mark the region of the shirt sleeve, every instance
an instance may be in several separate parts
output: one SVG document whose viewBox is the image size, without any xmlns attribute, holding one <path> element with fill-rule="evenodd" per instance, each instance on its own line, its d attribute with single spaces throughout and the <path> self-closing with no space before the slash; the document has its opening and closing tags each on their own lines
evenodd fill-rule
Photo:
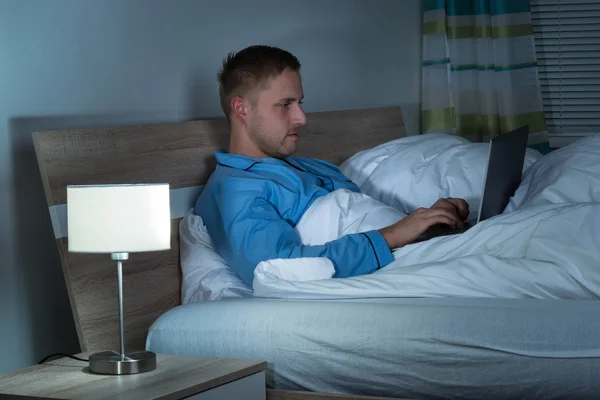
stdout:
<svg viewBox="0 0 600 400">
<path fill-rule="evenodd" d="M 370 274 L 394 260 L 390 250 L 381 233 L 375 230 L 363 233 L 347 235 L 323 245 L 307 246 L 302 244 L 301 239 L 294 227 L 280 216 L 274 206 L 262 197 L 262 193 L 247 193 L 220 197 L 217 202 L 217 214 L 208 220 L 219 221 L 211 226 L 206 222 L 216 248 L 228 264 L 251 287 L 256 266 L 263 261 L 279 258 L 326 257 L 332 261 L 336 272 L 334 276 L 340 278 Z"/>
</svg>

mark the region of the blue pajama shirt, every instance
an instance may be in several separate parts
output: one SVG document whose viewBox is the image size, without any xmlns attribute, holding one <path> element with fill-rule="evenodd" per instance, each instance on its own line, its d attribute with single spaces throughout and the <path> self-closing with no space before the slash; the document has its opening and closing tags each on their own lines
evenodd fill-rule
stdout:
<svg viewBox="0 0 600 400">
<path fill-rule="evenodd" d="M 338 189 L 347 189 L 359 193 L 359 188 L 334 165 L 317 159 L 294 157 L 284 159 L 268 158 L 253 158 L 241 155 L 221 152 L 214 152 L 218 163 L 196 203 L 195 211 L 203 220 L 217 250 L 232 269 L 251 287 L 257 263 L 278 258 L 327 257 L 333 262 L 336 271 L 334 277 L 341 278 L 369 274 L 393 261 L 392 254 L 382 235 L 377 230 L 356 234 L 350 234 L 322 245 L 304 246 L 295 227 L 305 212 L 316 199 Z"/>
</svg>

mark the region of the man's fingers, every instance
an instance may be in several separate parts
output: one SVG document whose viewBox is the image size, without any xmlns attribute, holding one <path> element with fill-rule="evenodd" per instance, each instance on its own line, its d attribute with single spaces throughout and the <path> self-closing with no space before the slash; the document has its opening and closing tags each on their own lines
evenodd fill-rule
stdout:
<svg viewBox="0 0 600 400">
<path fill-rule="evenodd" d="M 460 217 L 455 210 L 455 212 L 445 209 L 436 209 L 432 211 L 434 211 L 435 215 L 443 215 L 459 223 L 461 222 Z"/>
<path fill-rule="evenodd" d="M 455 226 L 461 226 L 462 222 L 460 218 L 457 214 L 441 208 L 433 208 L 428 210 L 429 212 L 426 219 L 431 219 L 437 221 L 440 217 L 444 218 L 445 223 Z M 434 222 L 430 226 L 434 224 L 439 222 Z"/>
<path fill-rule="evenodd" d="M 447 198 L 446 200 L 452 204 L 457 210 L 461 218 L 465 218 L 468 216 L 469 212 L 469 206 L 467 202 L 463 199 L 457 198 Z"/>
<path fill-rule="evenodd" d="M 469 212 L 469 208 L 468 204 L 464 199 L 456 198 L 441 198 L 430 208 L 437 209 L 439 208 L 448 210 L 454 212 L 458 215 L 461 220 L 467 219 Z"/>
<path fill-rule="evenodd" d="M 428 220 L 428 228 L 434 225 L 441 224 L 445 224 L 455 228 L 458 226 L 459 222 L 458 222 L 454 219 L 444 215 L 437 215 Z"/>
</svg>

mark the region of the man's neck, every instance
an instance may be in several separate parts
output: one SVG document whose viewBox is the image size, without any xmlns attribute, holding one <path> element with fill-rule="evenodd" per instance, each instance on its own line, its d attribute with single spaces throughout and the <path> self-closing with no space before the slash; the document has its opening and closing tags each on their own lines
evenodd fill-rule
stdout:
<svg viewBox="0 0 600 400">
<path fill-rule="evenodd" d="M 230 135 L 229 152 L 231 154 L 236 154 L 243 155 L 248 157 L 257 158 L 266 158 L 271 157 L 257 147 L 256 144 L 250 140 L 249 135 L 245 134 L 242 132 L 236 131 L 236 127 L 231 127 Z"/>
<path fill-rule="evenodd" d="M 248 157 L 257 158 L 264 158 L 270 157 L 256 147 L 252 142 L 248 143 L 248 141 L 239 140 L 235 140 L 233 135 L 230 140 L 229 149 L 229 153 L 243 155 Z"/>
</svg>

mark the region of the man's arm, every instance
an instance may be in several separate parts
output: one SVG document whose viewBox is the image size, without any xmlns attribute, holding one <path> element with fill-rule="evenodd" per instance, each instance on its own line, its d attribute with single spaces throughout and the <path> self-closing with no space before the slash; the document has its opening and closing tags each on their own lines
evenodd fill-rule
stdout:
<svg viewBox="0 0 600 400">
<path fill-rule="evenodd" d="M 273 205 L 263 198 L 260 192 L 255 193 L 247 192 L 219 196 L 218 207 L 214 212 L 218 213 L 212 218 L 207 218 L 205 222 L 217 249 L 230 266 L 248 285 L 252 286 L 255 266 L 262 261 L 279 258 L 326 257 L 332 261 L 336 272 L 334 276 L 341 278 L 368 274 L 390 263 L 393 259 L 391 252 L 381 233 L 376 231 L 348 235 L 323 245 L 309 246 L 303 245 L 297 231 L 279 215 Z"/>
</svg>

